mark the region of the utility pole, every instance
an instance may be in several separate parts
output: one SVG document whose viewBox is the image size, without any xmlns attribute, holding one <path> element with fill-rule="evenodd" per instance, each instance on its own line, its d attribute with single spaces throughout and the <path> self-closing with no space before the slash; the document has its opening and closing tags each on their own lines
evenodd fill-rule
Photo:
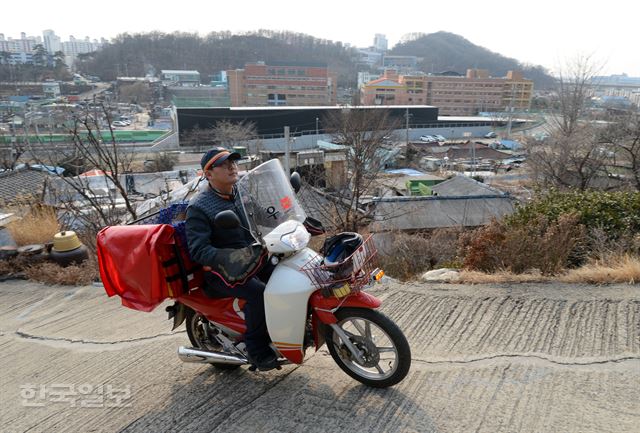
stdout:
<svg viewBox="0 0 640 433">
<path fill-rule="evenodd" d="M 290 150 L 290 130 L 289 126 L 285 126 L 284 128 L 285 150 L 285 155 L 284 168 L 288 178 L 289 175 L 290 177 L 290 158 L 289 154 Z"/>
<path fill-rule="evenodd" d="M 511 86 L 511 95 L 508 109 L 509 113 L 508 116 L 508 120 L 506 134 L 506 139 L 510 139 L 512 124 L 512 119 L 514 107 L 513 106 L 514 93 L 515 87 L 514 89 L 514 84 L 512 81 Z"/>
<path fill-rule="evenodd" d="M 411 162 L 410 159 L 411 151 L 410 153 L 409 132 L 409 108 L 407 107 L 405 111 L 405 127 L 406 139 L 405 158 L 405 162 L 407 165 Z"/>
<path fill-rule="evenodd" d="M 406 119 L 405 125 L 406 133 L 406 139 L 407 149 L 409 145 L 409 109 L 407 106 L 405 115 Z"/>
<path fill-rule="evenodd" d="M 475 152 L 475 141 L 472 140 L 472 174 L 471 172 L 472 177 L 475 176 L 476 161 Z"/>
</svg>

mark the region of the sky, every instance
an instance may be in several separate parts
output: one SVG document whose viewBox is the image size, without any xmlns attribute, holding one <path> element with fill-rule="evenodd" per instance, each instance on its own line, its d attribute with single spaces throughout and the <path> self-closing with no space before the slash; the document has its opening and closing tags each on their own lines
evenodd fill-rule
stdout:
<svg viewBox="0 0 640 433">
<path fill-rule="evenodd" d="M 111 38 L 123 32 L 136 33 L 156 30 L 166 32 L 193 32 L 205 35 L 212 31 L 288 30 L 363 47 L 372 46 L 375 33 L 386 34 L 390 48 L 409 32 L 431 33 L 445 31 L 459 34 L 475 44 L 525 63 L 535 64 L 557 72 L 578 56 L 590 56 L 600 68 L 603 75 L 624 73 L 640 78 L 640 39 L 638 25 L 640 6 L 631 0 L 609 0 L 595 3 L 571 0 L 541 0 L 524 2 L 497 0 L 476 1 L 468 0 L 446 1 L 406 0 L 402 2 L 330 0 L 314 1 L 296 0 L 217 2 L 213 1 L 157 2 L 112 0 L 102 3 L 62 0 L 4 1 L 0 22 L 0 32 L 6 37 L 19 38 L 21 31 L 37 37 L 46 29 L 52 29 L 66 41 L 70 34 L 77 38 Z"/>
</svg>

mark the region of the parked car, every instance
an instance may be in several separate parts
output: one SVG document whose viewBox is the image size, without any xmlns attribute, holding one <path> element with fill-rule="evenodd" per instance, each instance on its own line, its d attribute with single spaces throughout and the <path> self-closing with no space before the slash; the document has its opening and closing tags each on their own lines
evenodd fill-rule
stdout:
<svg viewBox="0 0 640 433">
<path fill-rule="evenodd" d="M 440 135 L 434 135 L 433 137 L 439 142 L 443 143 L 447 140 L 446 139 L 444 136 Z"/>
<path fill-rule="evenodd" d="M 496 138 L 497 136 L 497 134 L 495 132 L 491 131 L 489 132 L 483 136 L 485 137 L 483 138 Z"/>
<path fill-rule="evenodd" d="M 424 142 L 436 142 L 439 140 L 433 136 L 429 135 L 422 135 L 421 137 L 420 135 L 420 140 Z"/>
<path fill-rule="evenodd" d="M 117 127 L 124 127 L 129 125 L 123 121 L 121 121 L 117 120 L 112 122 L 112 126 Z"/>
</svg>

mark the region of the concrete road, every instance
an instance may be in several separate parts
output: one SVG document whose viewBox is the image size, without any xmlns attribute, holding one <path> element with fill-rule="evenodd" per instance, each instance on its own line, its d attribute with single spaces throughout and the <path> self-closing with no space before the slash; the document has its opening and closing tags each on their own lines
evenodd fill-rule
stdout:
<svg viewBox="0 0 640 433">
<path fill-rule="evenodd" d="M 147 314 L 122 308 L 117 299 L 109 299 L 96 287 L 50 287 L 19 281 L 0 283 L 0 431 L 5 432 L 394 432 L 640 432 L 640 287 L 544 284 L 507 286 L 417 285 L 388 284 L 373 291 L 384 300 L 382 310 L 398 322 L 407 335 L 413 351 L 413 367 L 405 380 L 391 389 L 377 390 L 360 385 L 339 370 L 325 350 L 308 354 L 306 364 L 266 373 L 252 373 L 243 368 L 226 373 L 209 366 L 180 363 L 174 351 L 188 340 L 184 331 L 172 333 L 162 308 Z"/>
</svg>

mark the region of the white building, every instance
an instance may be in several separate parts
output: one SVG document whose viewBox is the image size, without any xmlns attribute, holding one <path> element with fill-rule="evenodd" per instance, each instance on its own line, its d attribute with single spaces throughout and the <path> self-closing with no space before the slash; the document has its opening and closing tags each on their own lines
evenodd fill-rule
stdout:
<svg viewBox="0 0 640 433">
<path fill-rule="evenodd" d="M 62 51 L 62 45 L 61 38 L 56 35 L 54 31 L 49 29 L 43 31 L 43 38 L 44 46 L 48 53 L 52 54 L 52 55 L 59 51 Z"/>
<path fill-rule="evenodd" d="M 382 53 L 368 49 L 358 49 L 359 58 L 359 62 L 371 66 L 379 65 L 382 61 Z"/>
<path fill-rule="evenodd" d="M 20 39 L 5 38 L 4 34 L 0 34 L 0 51 L 10 52 L 11 56 L 9 61 L 11 64 L 28 63 L 32 63 L 35 45 L 42 44 L 47 52 L 51 55 L 58 51 L 64 52 L 66 65 L 72 66 L 78 54 L 93 52 L 101 48 L 107 42 L 103 39 L 99 42 L 96 40 L 91 41 L 87 36 L 84 40 L 79 40 L 70 35 L 70 41 L 62 42 L 60 37 L 56 35 L 53 30 L 44 30 L 42 39 L 40 36 L 28 36 L 23 32 Z"/>
<path fill-rule="evenodd" d="M 83 40 L 77 39 L 71 35 L 68 41 L 62 43 L 62 50 L 65 55 L 65 61 L 67 65 L 72 66 L 78 55 L 96 51 L 102 47 L 103 43 L 99 42 L 95 38 L 92 42 L 87 36 Z"/>
<path fill-rule="evenodd" d="M 383 51 L 387 51 L 388 47 L 388 42 L 386 36 L 382 34 L 375 34 L 374 41 L 374 47 L 376 50 Z"/>
<path fill-rule="evenodd" d="M 42 84 L 43 86 L 43 93 L 45 97 L 50 98 L 55 98 L 60 97 L 61 93 L 60 85 L 59 82 L 53 81 L 47 81 Z"/>
<path fill-rule="evenodd" d="M 164 85 L 187 87 L 196 87 L 200 85 L 200 72 L 193 70 L 161 70 L 161 79 Z"/>
<path fill-rule="evenodd" d="M 28 36 L 23 32 L 20 39 L 13 39 L 11 38 L 5 39 L 4 34 L 0 34 L 0 51 L 4 51 L 12 53 L 26 53 L 31 54 L 36 44 L 42 43 L 39 37 Z"/>
<path fill-rule="evenodd" d="M 372 73 L 368 72 L 358 72 L 357 85 L 359 90 L 364 84 L 377 79 L 381 77 L 381 74 Z"/>
</svg>

